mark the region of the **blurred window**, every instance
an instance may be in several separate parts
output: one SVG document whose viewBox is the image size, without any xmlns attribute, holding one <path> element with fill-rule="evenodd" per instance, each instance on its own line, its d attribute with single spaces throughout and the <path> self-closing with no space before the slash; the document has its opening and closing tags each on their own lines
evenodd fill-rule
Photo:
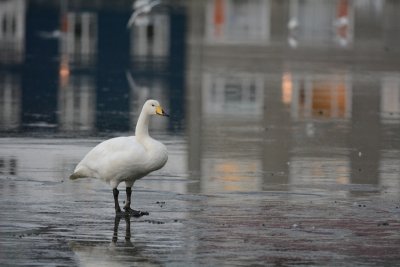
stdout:
<svg viewBox="0 0 400 267">
<path fill-rule="evenodd" d="M 145 13 L 139 15 L 131 28 L 131 55 L 134 57 L 147 57 L 164 58 L 169 56 L 170 40 L 170 31 L 169 18 L 168 14 L 160 13 L 149 14 Z"/>
<path fill-rule="evenodd" d="M 62 28 L 64 32 L 62 39 L 61 47 L 62 55 L 67 58 L 69 63 L 80 65 L 90 65 L 94 63 L 97 52 L 97 14 L 89 12 L 69 12 L 63 17 Z"/>
<path fill-rule="evenodd" d="M 292 108 L 292 117 L 298 119 L 308 119 L 312 118 L 323 119 L 329 119 L 333 118 L 338 119 L 349 119 L 351 115 L 351 84 L 349 78 L 345 76 L 327 75 L 316 75 L 318 76 L 308 75 L 303 76 L 295 75 L 293 77 Z"/>
<path fill-rule="evenodd" d="M 202 92 L 203 98 L 203 110 L 208 114 L 253 114 L 262 114 L 263 99 L 264 81 L 262 74 L 238 73 L 234 75 L 215 74 L 207 72 L 203 76 L 203 88 Z"/>
<path fill-rule="evenodd" d="M 270 0 L 254 0 L 250 1 L 236 0 L 208 0 L 206 7 L 206 26 L 205 24 L 206 38 L 207 42 L 215 44 L 220 43 L 225 44 L 229 43 L 256 44 L 265 43 L 269 41 L 270 35 Z"/>
<path fill-rule="evenodd" d="M 384 123 L 398 123 L 400 118 L 400 78 L 397 76 L 388 76 L 382 78 L 381 85 L 381 117 Z"/>
<path fill-rule="evenodd" d="M 25 43 L 25 16 L 26 4 L 24 0 L 15 0 L 11 1 L 0 1 L 0 62 L 9 63 L 21 63 L 23 59 Z"/>
<path fill-rule="evenodd" d="M 352 43 L 353 39 L 353 9 L 350 1 L 346 0 L 330 1 L 308 0 L 291 0 L 289 7 L 288 36 L 288 42 L 291 47 L 295 47 L 303 45 L 308 46 L 337 44 L 341 46 L 345 47 Z"/>
</svg>

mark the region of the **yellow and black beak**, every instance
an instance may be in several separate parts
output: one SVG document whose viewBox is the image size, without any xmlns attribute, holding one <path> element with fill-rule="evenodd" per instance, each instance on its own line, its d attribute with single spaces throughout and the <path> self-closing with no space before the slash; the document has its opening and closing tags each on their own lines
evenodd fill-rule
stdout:
<svg viewBox="0 0 400 267">
<path fill-rule="evenodd" d="M 156 114 L 163 116 L 169 117 L 169 115 L 163 110 L 161 106 L 157 106 L 156 109 Z"/>
</svg>

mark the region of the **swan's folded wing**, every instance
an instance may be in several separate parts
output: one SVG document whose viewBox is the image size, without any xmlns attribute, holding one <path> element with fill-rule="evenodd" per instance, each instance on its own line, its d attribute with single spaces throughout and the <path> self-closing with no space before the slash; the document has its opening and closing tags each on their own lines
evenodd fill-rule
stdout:
<svg viewBox="0 0 400 267">
<path fill-rule="evenodd" d="M 92 176 L 106 180 L 128 176 L 133 171 L 140 172 L 140 168 L 145 162 L 145 151 L 143 146 L 136 141 L 135 137 L 131 136 L 132 137 L 119 137 L 107 140 L 101 143 L 91 150 L 78 165 L 76 169 L 85 168 L 92 170 L 96 170 L 96 173 L 93 173 Z"/>
</svg>

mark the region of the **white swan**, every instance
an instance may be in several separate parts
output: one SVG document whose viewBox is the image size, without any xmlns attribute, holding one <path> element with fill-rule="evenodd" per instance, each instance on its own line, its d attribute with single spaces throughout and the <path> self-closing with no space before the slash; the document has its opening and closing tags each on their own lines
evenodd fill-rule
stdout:
<svg viewBox="0 0 400 267">
<path fill-rule="evenodd" d="M 136 136 L 122 137 L 118 137 L 107 140 L 99 144 L 90 151 L 76 167 L 73 174 L 69 178 L 73 180 L 86 177 L 92 177 L 104 180 L 112 186 L 116 213 L 122 213 L 118 201 L 118 196 L 119 192 L 117 188 L 121 182 L 125 182 L 127 197 L 124 209 L 135 216 L 147 215 L 149 213 L 137 211 L 130 208 L 131 200 L 131 188 L 135 181 L 145 176 L 151 172 L 159 169 L 163 167 L 167 161 L 168 156 L 166 147 L 160 142 L 150 137 L 148 131 L 149 120 L 151 115 L 155 115 L 168 116 L 161 107 L 158 101 L 154 100 L 148 100 L 144 104 L 137 123 L 135 133 Z"/>
</svg>

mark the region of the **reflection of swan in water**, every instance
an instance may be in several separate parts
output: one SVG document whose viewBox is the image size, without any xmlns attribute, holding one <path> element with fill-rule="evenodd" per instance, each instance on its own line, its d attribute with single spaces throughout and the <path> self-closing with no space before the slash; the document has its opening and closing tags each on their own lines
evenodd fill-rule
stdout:
<svg viewBox="0 0 400 267">
<path fill-rule="evenodd" d="M 131 217 L 127 214 L 122 216 L 115 216 L 113 234 L 111 243 L 105 242 L 87 241 L 89 242 L 75 242 L 70 245 L 72 249 L 78 258 L 80 266 L 122 266 L 131 266 L 136 264 L 134 263 L 140 264 L 140 266 L 158 266 L 162 264 L 154 259 L 149 259 L 142 254 L 144 248 L 136 246 L 131 240 Z M 118 233 L 120 222 L 123 217 L 126 224 L 126 228 L 124 241 L 118 242 Z"/>
<path fill-rule="evenodd" d="M 133 245 L 131 242 L 131 232 L 130 217 L 127 213 L 123 216 L 115 216 L 114 223 L 114 228 L 112 240 L 112 245 L 116 246 L 118 239 L 118 230 L 120 221 L 122 217 L 126 218 L 125 219 L 126 225 L 125 242 L 125 246 L 129 247 L 133 247 Z"/>
<path fill-rule="evenodd" d="M 140 84 L 134 80 L 133 76 L 129 70 L 126 70 L 126 78 L 131 91 L 132 99 L 136 100 L 132 103 L 132 106 L 137 107 L 137 103 L 141 103 L 147 101 L 145 100 L 150 98 L 150 90 L 149 86 Z M 130 110 L 135 114 L 139 114 L 140 113 L 140 109 L 136 110 Z M 134 122 L 131 124 L 134 125 Z"/>
</svg>

